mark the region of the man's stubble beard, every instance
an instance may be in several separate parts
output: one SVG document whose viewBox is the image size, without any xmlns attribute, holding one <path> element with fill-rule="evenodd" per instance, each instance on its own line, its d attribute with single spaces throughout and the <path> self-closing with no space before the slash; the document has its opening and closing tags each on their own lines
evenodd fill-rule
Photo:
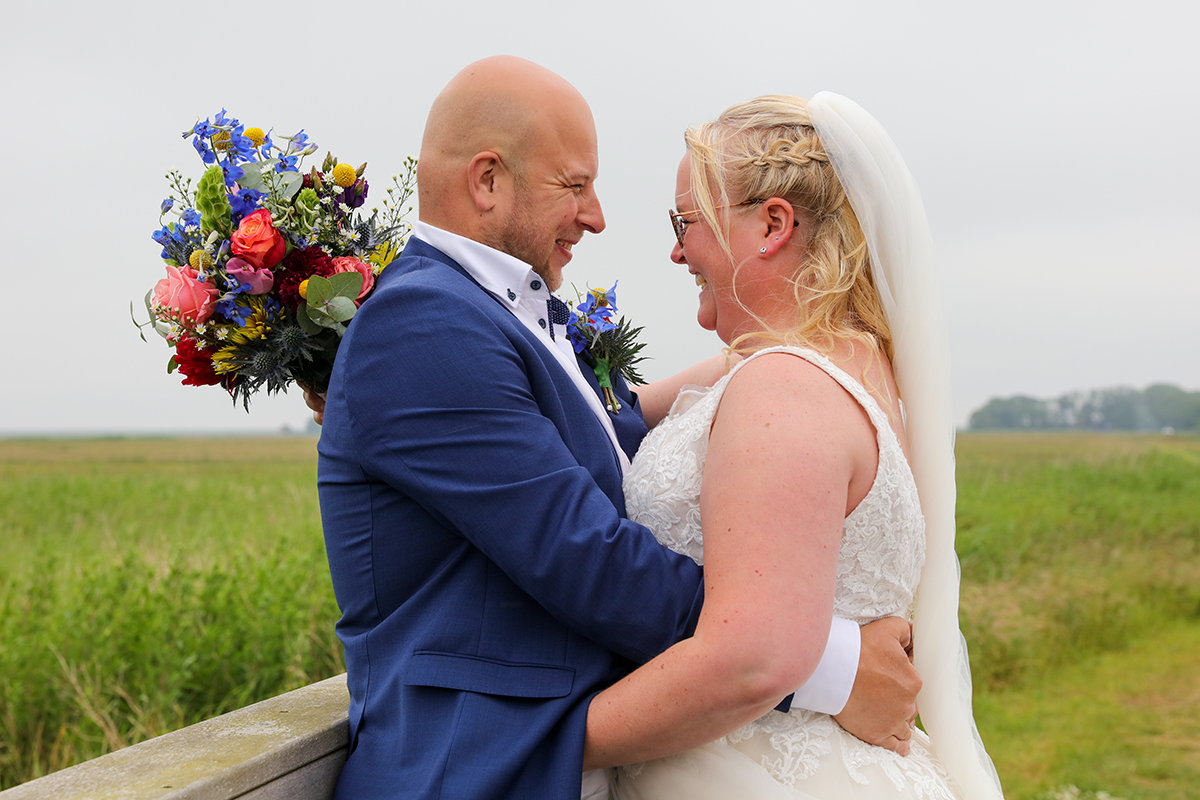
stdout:
<svg viewBox="0 0 1200 800">
<path fill-rule="evenodd" d="M 523 190 L 518 183 L 511 213 L 507 216 L 491 240 L 484 243 L 529 265 L 534 272 L 541 277 L 551 292 L 557 291 L 562 282 L 561 275 L 553 273 L 545 251 L 550 248 L 543 248 L 529 212 L 529 204 L 523 196 Z"/>
</svg>

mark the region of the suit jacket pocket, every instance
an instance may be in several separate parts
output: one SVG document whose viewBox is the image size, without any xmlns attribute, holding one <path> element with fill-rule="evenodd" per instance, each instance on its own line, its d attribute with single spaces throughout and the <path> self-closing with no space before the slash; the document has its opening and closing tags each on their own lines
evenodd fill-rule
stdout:
<svg viewBox="0 0 1200 800">
<path fill-rule="evenodd" d="M 575 670 L 571 667 L 510 662 L 453 653 L 430 651 L 415 651 L 406 671 L 405 685 L 433 687 L 520 698 L 557 698 L 569 695 L 574 681 Z"/>
</svg>

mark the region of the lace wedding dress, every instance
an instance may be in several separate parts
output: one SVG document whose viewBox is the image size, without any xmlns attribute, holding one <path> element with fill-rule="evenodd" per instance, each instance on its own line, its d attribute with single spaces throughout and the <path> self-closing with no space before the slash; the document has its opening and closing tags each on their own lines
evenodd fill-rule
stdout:
<svg viewBox="0 0 1200 800">
<path fill-rule="evenodd" d="M 921 800 L 961 800 L 947 772 L 929 750 L 928 739 L 917 730 L 909 757 L 866 744 L 846 732 L 829 716 L 795 708 L 787 714 L 773 711 L 718 741 L 678 755 L 614 771 L 614 798 L 621 800 L 754 800 L 812 798 L 819 800 L 873 800 L 877 798 L 917 798 Z M 781 351 L 801 357 L 827 372 L 863 406 L 876 430 L 879 456 L 876 478 L 866 497 L 845 520 L 837 568 L 834 614 L 863 624 L 890 615 L 909 617 L 924 558 L 925 528 L 913 475 L 885 412 L 863 386 L 825 357 L 808 349 L 776 346 L 750 357 Z M 667 417 L 645 438 L 624 481 L 628 517 L 648 527 L 663 545 L 703 563 L 703 542 L 699 497 L 711 425 L 725 388 L 748 358 L 710 389 L 684 389 Z"/>
</svg>

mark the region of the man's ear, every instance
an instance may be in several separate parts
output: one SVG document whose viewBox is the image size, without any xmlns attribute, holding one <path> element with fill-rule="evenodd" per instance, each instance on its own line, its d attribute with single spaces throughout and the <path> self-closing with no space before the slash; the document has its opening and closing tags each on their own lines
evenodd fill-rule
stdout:
<svg viewBox="0 0 1200 800">
<path fill-rule="evenodd" d="M 469 191 L 478 211 L 489 212 L 500 202 L 510 178 L 499 155 L 491 151 L 483 151 L 474 156 L 468 166 L 468 177 Z"/>
</svg>

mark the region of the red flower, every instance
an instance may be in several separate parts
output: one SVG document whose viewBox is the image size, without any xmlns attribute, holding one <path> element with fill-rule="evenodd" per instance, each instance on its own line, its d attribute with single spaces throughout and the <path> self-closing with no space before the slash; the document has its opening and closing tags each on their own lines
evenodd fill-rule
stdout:
<svg viewBox="0 0 1200 800">
<path fill-rule="evenodd" d="M 333 274 L 335 270 L 332 260 L 318 246 L 311 246 L 301 250 L 294 250 L 285 257 L 275 275 L 274 293 L 279 301 L 287 308 L 295 310 L 303 301 L 298 292 L 299 285 L 313 275 L 328 277 Z"/>
<path fill-rule="evenodd" d="M 175 359 L 179 372 L 184 375 L 183 385 L 191 385 L 195 386 L 214 385 L 221 383 L 222 379 L 215 371 L 213 366 L 212 357 L 216 349 L 205 349 L 198 347 L 194 340 L 183 336 L 176 345 Z"/>
</svg>

